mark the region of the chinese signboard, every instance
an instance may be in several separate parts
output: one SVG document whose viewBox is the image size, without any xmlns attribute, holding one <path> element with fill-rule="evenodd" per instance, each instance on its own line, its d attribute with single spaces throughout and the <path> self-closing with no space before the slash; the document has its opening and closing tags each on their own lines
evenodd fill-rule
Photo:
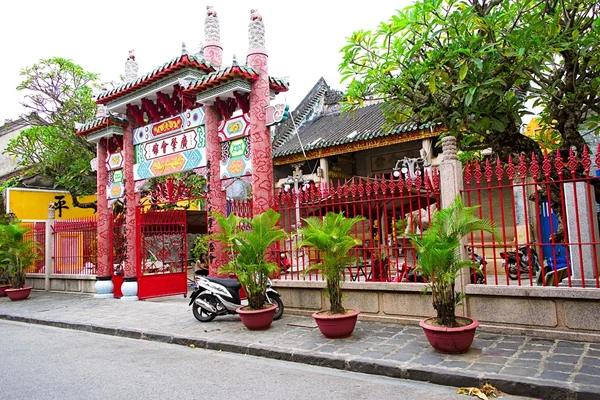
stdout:
<svg viewBox="0 0 600 400">
<path fill-rule="evenodd" d="M 238 177 L 252 174 L 252 166 L 250 148 L 250 123 L 248 114 L 244 114 L 228 120 L 222 121 L 219 127 L 219 139 L 221 142 L 220 178 L 224 179 Z"/>
</svg>

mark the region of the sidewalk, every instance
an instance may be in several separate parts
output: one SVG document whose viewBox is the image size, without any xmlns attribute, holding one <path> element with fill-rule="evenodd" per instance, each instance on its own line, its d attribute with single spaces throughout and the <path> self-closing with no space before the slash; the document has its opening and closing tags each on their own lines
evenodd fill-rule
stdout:
<svg viewBox="0 0 600 400">
<path fill-rule="evenodd" d="M 137 302 L 123 302 L 117 299 L 95 299 L 92 295 L 33 292 L 29 300 L 14 303 L 7 298 L 0 298 L 0 319 L 34 323 L 106 334 L 185 345 L 193 344 L 197 347 L 259 356 L 372 374 L 423 381 L 452 386 L 475 386 L 487 382 L 506 393 L 545 399 L 600 399 L 600 344 L 478 333 L 470 351 L 462 355 L 444 355 L 432 351 L 420 327 L 359 321 L 353 335 L 346 339 L 331 340 L 322 337 L 312 318 L 284 314 L 281 320 L 275 321 L 268 331 L 249 332 L 236 316 L 218 317 L 210 323 L 200 323 L 193 316 L 187 300 L 181 296 Z"/>
</svg>

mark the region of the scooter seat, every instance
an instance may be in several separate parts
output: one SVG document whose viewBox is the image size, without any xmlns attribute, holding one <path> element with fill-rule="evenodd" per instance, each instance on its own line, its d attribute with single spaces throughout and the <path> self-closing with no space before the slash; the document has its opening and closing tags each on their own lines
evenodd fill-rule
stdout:
<svg viewBox="0 0 600 400">
<path fill-rule="evenodd" d="M 208 277 L 208 276 L 205 278 L 210 281 L 221 285 L 225 287 L 231 289 L 238 290 L 242 287 L 237 279 L 221 278 Z"/>
</svg>

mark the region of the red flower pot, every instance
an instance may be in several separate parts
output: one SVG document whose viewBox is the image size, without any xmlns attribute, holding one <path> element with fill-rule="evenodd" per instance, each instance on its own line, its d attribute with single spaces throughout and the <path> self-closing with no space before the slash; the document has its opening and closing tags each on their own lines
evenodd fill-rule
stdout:
<svg viewBox="0 0 600 400">
<path fill-rule="evenodd" d="M 269 328 L 273 320 L 277 307 L 278 306 L 274 304 L 267 308 L 260 310 L 246 310 L 247 306 L 241 307 L 237 309 L 237 313 L 239 314 L 243 324 L 250 330 L 265 330 Z"/>
<path fill-rule="evenodd" d="M 10 299 L 14 301 L 27 299 L 29 296 L 32 289 L 32 287 L 22 287 L 24 288 L 14 289 L 6 289 L 6 294 Z"/>
<path fill-rule="evenodd" d="M 7 297 L 6 290 L 11 288 L 11 285 L 0 285 L 0 297 Z"/>
<path fill-rule="evenodd" d="M 350 336 L 354 330 L 358 315 L 360 314 L 360 310 L 348 310 L 349 312 L 343 315 L 327 315 L 328 311 L 317 312 L 312 314 L 312 316 L 315 320 L 322 334 L 327 338 L 335 339 L 336 338 L 342 338 Z"/>
<path fill-rule="evenodd" d="M 432 325 L 427 322 L 437 319 L 435 316 L 421 321 L 420 325 L 423 329 L 428 340 L 432 347 L 438 352 L 452 354 L 458 354 L 467 352 L 473 341 L 476 329 L 479 325 L 478 320 L 467 317 L 457 317 L 457 319 L 469 320 L 469 325 L 452 328 Z"/>
</svg>

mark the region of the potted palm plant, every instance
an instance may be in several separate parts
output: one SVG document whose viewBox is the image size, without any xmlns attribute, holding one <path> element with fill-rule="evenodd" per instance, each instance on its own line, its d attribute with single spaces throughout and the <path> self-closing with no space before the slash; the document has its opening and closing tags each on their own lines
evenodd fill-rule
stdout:
<svg viewBox="0 0 600 400">
<path fill-rule="evenodd" d="M 342 291 L 341 284 L 344 278 L 344 272 L 349 261 L 349 251 L 354 247 L 362 244 L 361 240 L 352 236 L 349 232 L 357 222 L 362 221 L 363 217 L 346 218 L 342 213 L 328 212 L 324 218 L 314 217 L 304 219 L 305 225 L 300 231 L 301 239 L 299 247 L 305 246 L 314 248 L 320 255 L 320 263 L 311 266 L 304 272 L 307 273 L 316 269 L 320 270 L 327 283 L 326 292 L 330 302 L 330 310 L 317 312 L 312 315 L 324 336 L 330 338 L 340 338 L 352 335 L 360 310 L 346 310 L 342 303 Z"/>
<path fill-rule="evenodd" d="M 459 275 L 461 269 L 466 267 L 477 268 L 476 264 L 470 260 L 461 260 L 459 253 L 462 238 L 470 233 L 483 231 L 491 233 L 494 237 L 498 236 L 492 224 L 489 220 L 480 219 L 473 215 L 474 211 L 478 206 L 465 207 L 459 195 L 449 207 L 435 211 L 430 225 L 421 235 L 410 231 L 405 234 L 410 238 L 417 253 L 417 269 L 428 283 L 427 288 L 431 291 L 433 306 L 438 315 L 419 322 L 434 350 L 445 353 L 462 353 L 468 351 L 474 337 L 475 331 L 479 324 L 473 317 L 456 317 L 456 305 L 461 302 L 464 294 L 455 292 L 455 282 Z"/>
<path fill-rule="evenodd" d="M 6 289 L 8 289 L 12 286 L 9 283 L 9 274 L 8 270 L 9 264 L 0 262 L 0 297 L 5 297 L 6 295 Z"/>
<path fill-rule="evenodd" d="M 22 226 L 18 220 L 14 222 L 6 225 L 0 225 L 0 263 L 7 266 L 12 289 L 6 289 L 6 293 L 11 300 L 19 300 L 26 299 L 29 295 L 31 291 L 32 287 L 25 287 L 25 281 L 26 269 L 32 265 L 39 259 L 39 244 L 33 240 L 24 238 L 30 229 Z"/>
<path fill-rule="evenodd" d="M 226 217 L 218 213 L 213 214 L 222 231 L 213 237 L 220 241 L 226 246 L 229 253 L 230 261 L 220 268 L 219 272 L 232 274 L 237 277 L 248 298 L 248 306 L 242 307 L 237 311 L 246 327 L 252 330 L 266 329 L 271 325 L 277 306 L 266 303 L 266 292 L 268 285 L 269 276 L 278 271 L 278 265 L 274 262 L 267 260 L 267 254 L 271 246 L 278 241 L 283 240 L 287 234 L 277 226 L 281 214 L 269 209 L 249 219 L 237 217 L 233 213 Z"/>
</svg>

